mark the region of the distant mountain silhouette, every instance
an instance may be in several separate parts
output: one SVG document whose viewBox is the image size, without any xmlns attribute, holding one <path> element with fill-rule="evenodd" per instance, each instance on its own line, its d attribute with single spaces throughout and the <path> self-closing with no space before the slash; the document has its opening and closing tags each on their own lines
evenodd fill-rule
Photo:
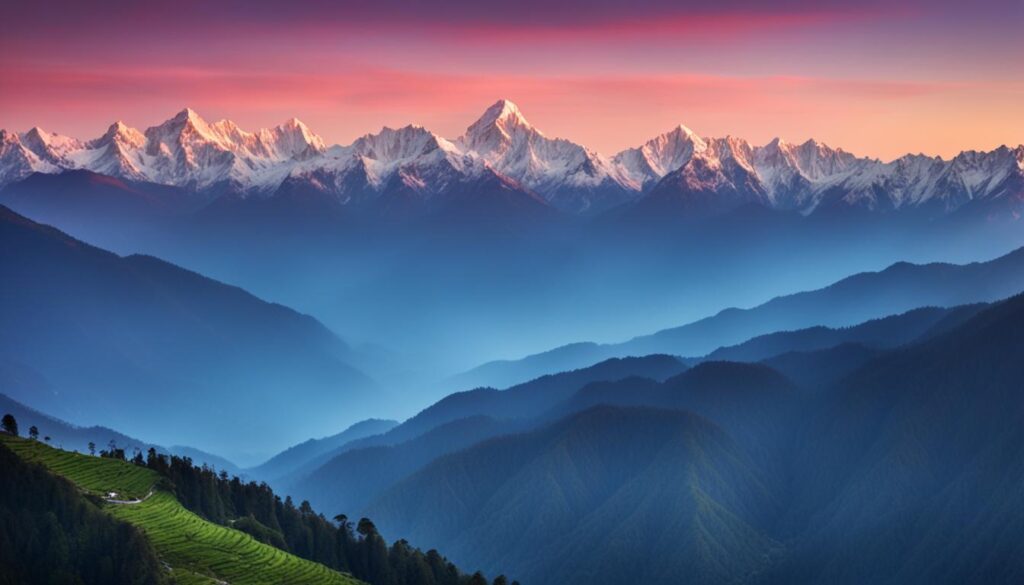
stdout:
<svg viewBox="0 0 1024 585">
<path fill-rule="evenodd" d="M 178 187 L 118 178 L 85 170 L 73 170 L 55 174 L 35 173 L 3 190 L 0 202 L 27 215 L 47 217 L 55 221 L 59 218 L 69 221 L 101 220 L 122 222 L 166 217 L 197 209 L 203 202 L 194 195 Z"/>
<path fill-rule="evenodd" d="M 398 444 L 347 448 L 307 474 L 297 473 L 293 482 L 284 484 L 288 492 L 299 498 L 308 500 L 320 509 L 344 511 L 354 515 L 363 514 L 368 503 L 386 489 L 440 457 L 472 446 L 487 439 L 529 428 L 528 421 L 497 420 L 488 416 L 476 415 L 442 424 L 414 438 Z"/>
<path fill-rule="evenodd" d="M 1024 374 L 1024 294 L 983 308 L 977 306 L 909 313 L 887 323 L 914 321 L 921 335 L 908 345 L 886 350 L 845 343 L 822 350 L 784 353 L 768 360 L 794 370 L 811 365 L 817 383 L 796 385 L 767 365 L 707 361 L 663 382 L 637 377 L 589 383 L 536 419 L 536 430 L 492 438 L 434 460 L 382 492 L 366 509 L 385 530 L 403 532 L 418 546 L 446 546 L 457 562 L 504 569 L 537 583 L 676 583 L 682 575 L 697 582 L 810 583 L 1013 583 L 1024 570 L 1024 545 L 1017 536 L 1024 525 L 1019 487 L 1024 480 L 1024 459 L 1018 453 L 1024 420 L 1020 382 Z M 492 420 L 466 420 L 448 426 L 486 427 Z M 347 473 L 357 475 L 361 467 L 352 451 Z M 861 331 L 885 329 L 884 320 L 867 324 Z"/>
<path fill-rule="evenodd" d="M 833 328 L 845 327 L 922 307 L 948 307 L 1001 300 L 1024 290 L 1024 247 L 990 261 L 959 265 L 940 263 L 917 265 L 904 262 L 896 263 L 881 271 L 856 274 L 821 289 L 779 297 L 750 309 L 731 308 L 689 324 L 664 330 L 617 344 L 576 343 L 516 360 L 490 362 L 453 378 L 452 382 L 462 385 L 506 385 L 552 372 L 577 368 L 609 358 L 657 353 L 685 356 L 702 356 L 724 346 L 731 346 L 761 335 L 818 326 Z"/>
<path fill-rule="evenodd" d="M 932 335 L 967 319 L 987 306 L 983 304 L 971 304 L 952 308 L 924 307 L 896 315 L 874 319 L 853 326 L 836 328 L 819 326 L 793 331 L 783 331 L 755 337 L 737 345 L 720 348 L 710 353 L 703 359 L 752 362 L 759 361 L 790 352 L 804 352 L 829 348 L 846 343 L 857 343 L 872 348 L 889 349 L 917 340 L 926 335 Z"/>
<path fill-rule="evenodd" d="M 547 376 L 504 390 L 481 388 L 450 395 L 385 433 L 353 441 L 292 472 L 292 478 L 280 478 L 280 484 L 297 497 L 314 502 L 319 508 L 357 513 L 381 491 L 439 457 L 470 446 L 482 440 L 504 434 L 533 428 L 543 421 L 545 415 L 587 384 L 597 381 L 612 381 L 641 376 L 645 379 L 662 380 L 686 370 L 686 366 L 674 357 L 654 355 L 642 358 L 612 359 L 584 369 Z M 355 469 L 359 470 L 358 477 L 349 473 Z"/>
<path fill-rule="evenodd" d="M 661 380 L 685 370 L 687 366 L 677 358 L 665 355 L 652 355 L 639 358 L 613 358 L 584 368 L 548 375 L 502 390 L 491 388 L 480 388 L 454 393 L 435 403 L 386 433 L 357 442 L 354 446 L 392 444 L 408 440 L 442 424 L 468 417 L 482 415 L 498 419 L 530 418 L 542 414 L 586 384 L 594 381 L 615 380 L 633 376 L 638 376 Z"/>
<path fill-rule="evenodd" d="M 753 463 L 720 428 L 706 419 L 684 412 L 596 407 L 532 433 L 494 439 L 450 457 L 443 458 L 384 493 L 370 509 L 383 531 L 403 526 L 411 543 L 447 542 L 451 559 L 474 558 L 482 568 L 515 567 L 525 583 L 572 583 L 677 582 L 681 575 L 700 583 L 732 581 L 764 569 L 774 543 L 762 534 L 778 504 L 752 471 Z"/>
<path fill-rule="evenodd" d="M 811 351 L 793 351 L 774 356 L 763 361 L 763 363 L 783 373 L 801 387 L 813 391 L 817 391 L 830 386 L 860 368 L 885 351 L 856 343 L 845 343 L 828 348 Z"/>
<path fill-rule="evenodd" d="M 318 467 L 316 463 L 334 451 L 353 441 L 386 432 L 399 424 L 396 420 L 368 419 L 354 424 L 339 433 L 318 439 L 308 439 L 281 452 L 259 465 L 246 470 L 248 474 L 266 481 L 294 474 L 299 470 L 311 466 Z"/>
<path fill-rule="evenodd" d="M 371 407 L 375 397 L 371 380 L 346 363 L 348 346 L 314 319 L 152 257 L 140 256 L 118 257 L 0 207 L 0 269 L 7 284 L 0 293 L 0 354 L 5 364 L 18 364 L 43 376 L 56 395 L 25 394 L 20 387 L 4 388 L 10 396 L 31 406 L 62 413 L 71 420 L 89 420 L 162 442 L 188 435 L 199 446 L 216 444 L 235 453 L 270 449 L 312 431 L 333 428 Z M 279 421 L 305 419 L 308 431 L 279 425 Z"/>
<path fill-rule="evenodd" d="M 793 506 L 783 526 L 789 530 L 799 527 L 805 535 L 790 557 L 775 572 L 775 582 L 793 582 L 796 575 L 818 582 L 845 583 L 1011 583 L 1024 573 L 1024 544 L 1017 536 L 1024 524 L 1019 488 L 1024 478 L 1024 461 L 1019 452 L 1023 416 L 1020 381 L 1024 375 L 1024 296 L 1017 296 L 982 312 L 960 326 L 919 345 L 882 356 L 843 380 L 822 402 L 799 437 L 800 449 L 793 454 L 797 470 L 819 469 L 793 484 Z"/>
<path fill-rule="evenodd" d="M 929 307 L 844 328 L 816 328 L 770 334 L 712 353 L 687 372 L 683 361 L 667 356 L 613 359 L 585 369 L 546 376 L 502 391 L 484 388 L 452 394 L 384 434 L 356 440 L 294 471 L 291 478 L 280 478 L 280 484 L 296 497 L 312 501 L 317 507 L 361 513 L 375 495 L 436 459 L 491 437 L 529 430 L 597 405 L 640 406 L 690 410 L 713 418 L 743 440 L 758 461 L 777 461 L 783 445 L 765 440 L 768 435 L 779 437 L 786 433 L 777 426 L 793 424 L 782 411 L 793 411 L 795 399 L 803 392 L 817 392 L 888 349 L 928 338 L 957 325 L 983 309 L 985 305 L 971 305 L 946 309 Z M 771 398 L 754 409 L 758 416 L 752 419 L 734 411 L 737 404 L 756 404 L 748 396 L 752 393 Z M 788 380 L 764 365 L 723 362 L 719 358 L 768 363 L 791 376 L 802 389 L 799 393 Z M 776 412 L 772 431 L 758 430 L 766 412 Z"/>
<path fill-rule="evenodd" d="M 190 447 L 180 446 L 162 446 L 149 443 L 103 426 L 77 426 L 24 405 L 3 394 L 0 394 L 0 415 L 10 414 L 17 419 L 22 435 L 27 435 L 29 427 L 34 426 L 39 430 L 40 437 L 50 436 L 50 445 L 66 450 L 87 453 L 89 442 L 93 443 L 97 452 L 108 449 L 111 441 L 130 455 L 137 449 L 144 452 L 153 447 L 159 452 L 189 457 L 198 465 L 206 465 L 235 474 L 241 473 L 239 468 L 232 462 L 222 457 Z"/>
</svg>

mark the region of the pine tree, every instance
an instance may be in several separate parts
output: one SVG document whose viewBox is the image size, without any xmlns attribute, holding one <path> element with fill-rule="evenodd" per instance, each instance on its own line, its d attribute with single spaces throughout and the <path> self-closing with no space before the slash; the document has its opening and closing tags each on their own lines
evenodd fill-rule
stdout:
<svg viewBox="0 0 1024 585">
<path fill-rule="evenodd" d="M 5 432 L 14 436 L 18 436 L 19 433 L 17 421 L 13 415 L 8 413 L 3 416 L 2 421 L 0 424 Z"/>
</svg>

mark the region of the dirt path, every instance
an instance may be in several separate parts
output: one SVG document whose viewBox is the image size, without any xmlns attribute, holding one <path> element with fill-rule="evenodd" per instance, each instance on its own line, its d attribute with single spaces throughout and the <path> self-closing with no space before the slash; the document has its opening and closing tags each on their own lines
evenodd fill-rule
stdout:
<svg viewBox="0 0 1024 585">
<path fill-rule="evenodd" d="M 150 489 L 146 496 L 140 499 L 128 500 L 121 500 L 108 498 L 104 498 L 105 502 L 118 505 L 136 505 L 141 503 L 145 501 L 150 498 L 154 494 L 154 490 Z"/>
</svg>

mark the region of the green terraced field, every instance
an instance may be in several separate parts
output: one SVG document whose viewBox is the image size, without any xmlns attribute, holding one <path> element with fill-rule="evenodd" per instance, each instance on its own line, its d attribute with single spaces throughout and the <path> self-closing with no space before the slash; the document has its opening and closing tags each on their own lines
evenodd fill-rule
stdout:
<svg viewBox="0 0 1024 585">
<path fill-rule="evenodd" d="M 259 542 L 243 532 L 209 522 L 184 508 L 171 493 L 156 487 L 159 476 L 153 471 L 116 460 L 106 459 L 62 451 L 41 443 L 0 434 L 0 440 L 19 455 L 27 460 L 39 462 L 57 474 L 65 477 L 86 491 L 102 495 L 116 490 L 121 498 L 143 497 L 152 489 L 156 489 L 152 496 L 138 504 L 106 504 L 105 508 L 109 513 L 142 529 L 163 561 L 172 567 L 172 574 L 179 585 L 206 585 L 225 582 L 235 585 L 351 585 L 361 583 L 353 578 Z"/>
<path fill-rule="evenodd" d="M 114 506 L 108 508 L 113 515 L 143 528 L 157 550 L 169 564 L 176 568 L 204 575 L 214 575 L 231 583 L 274 584 L 282 583 L 311 584 L 351 583 L 355 581 L 321 565 L 306 561 L 255 540 L 245 533 L 208 522 L 182 507 L 172 495 L 166 492 L 159 492 L 142 504 Z"/>
<path fill-rule="evenodd" d="M 145 497 L 159 480 L 159 475 L 154 471 L 117 460 L 101 458 L 62 450 L 51 447 L 39 441 L 13 438 L 8 435 L 0 435 L 0 440 L 23 459 L 40 463 L 55 473 L 68 479 L 84 490 L 94 494 L 104 496 L 109 492 L 117 492 L 119 499 L 127 500 Z"/>
</svg>

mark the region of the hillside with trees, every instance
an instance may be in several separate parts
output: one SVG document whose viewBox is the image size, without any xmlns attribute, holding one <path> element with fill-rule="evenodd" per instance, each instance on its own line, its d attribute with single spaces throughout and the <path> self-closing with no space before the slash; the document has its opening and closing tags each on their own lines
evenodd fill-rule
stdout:
<svg viewBox="0 0 1024 585">
<path fill-rule="evenodd" d="M 158 453 L 155 449 L 130 455 L 112 445 L 95 456 L 61 451 L 34 437 L 18 439 L 13 415 L 3 421 L 2 456 L 17 462 L 3 492 L 12 506 L 20 500 L 48 493 L 49 488 L 18 487 L 21 476 L 41 484 L 40 474 L 77 497 L 79 489 L 90 498 L 88 519 L 120 527 L 131 546 L 142 547 L 139 562 L 152 564 L 159 576 L 151 579 L 142 568 L 102 559 L 102 575 L 138 572 L 141 580 L 111 578 L 85 582 L 159 583 L 164 581 L 211 583 L 226 580 L 232 583 L 308 583 L 312 585 L 353 583 L 357 580 L 376 585 L 485 585 L 490 582 L 478 573 L 467 576 L 434 549 L 424 553 L 400 539 L 389 545 L 367 517 L 355 522 L 339 514 L 332 521 L 313 511 L 307 501 L 296 506 L 290 498 L 280 499 L 266 484 L 248 483 L 209 468 L 195 466 L 190 459 Z M 70 563 L 69 575 L 92 568 L 54 544 L 64 540 L 45 517 L 42 528 L 27 520 L 11 526 L 14 532 L 2 534 L 13 539 L 20 526 L 30 535 L 45 529 L 45 539 L 27 541 L 24 574 L 50 574 L 40 567 Z M 96 537 L 97 546 L 110 546 L 110 535 Z M 40 508 L 56 504 L 41 497 Z M 72 525 L 80 533 L 87 529 Z M 494 582 L 507 583 L 501 576 Z"/>
<path fill-rule="evenodd" d="M 151 545 L 138 529 L 103 512 L 95 499 L 82 495 L 71 482 L 53 475 L 40 465 L 23 460 L 0 442 L 0 518 L 0 568 L 0 585 L 23 585 L 28 583 L 149 585 L 171 583 Z M 11 425 L 4 420 L 5 431 L 10 433 Z"/>
</svg>

